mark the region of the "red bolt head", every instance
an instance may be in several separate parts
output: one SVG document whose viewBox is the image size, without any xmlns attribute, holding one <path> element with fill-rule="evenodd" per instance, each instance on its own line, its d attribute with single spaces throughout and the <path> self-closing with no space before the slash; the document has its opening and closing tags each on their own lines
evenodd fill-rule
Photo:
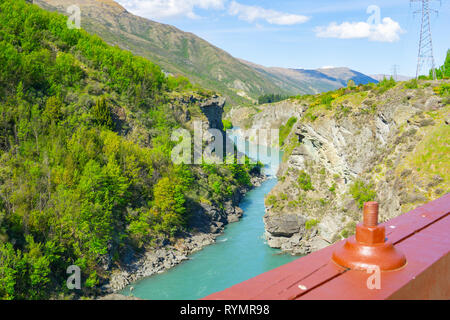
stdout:
<svg viewBox="0 0 450 320">
<path fill-rule="evenodd" d="M 347 268 L 364 270 L 371 266 L 378 266 L 382 271 L 392 270 L 396 270 L 406 265 L 406 257 L 400 252 L 396 250 L 392 243 L 385 240 L 385 227 L 378 225 L 378 202 L 369 202 L 364 204 L 364 222 L 357 225 L 356 230 L 356 236 L 348 239 L 343 246 L 339 248 L 333 253 L 332 260 L 339 265 Z"/>
<path fill-rule="evenodd" d="M 367 227 L 363 224 L 358 224 L 356 228 L 356 241 L 363 244 L 371 245 L 376 244 L 380 244 L 385 242 L 385 226 Z"/>
</svg>

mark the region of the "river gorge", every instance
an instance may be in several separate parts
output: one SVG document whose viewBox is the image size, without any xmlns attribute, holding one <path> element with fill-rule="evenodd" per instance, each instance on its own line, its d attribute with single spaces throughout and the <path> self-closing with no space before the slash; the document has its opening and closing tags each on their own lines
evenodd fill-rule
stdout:
<svg viewBox="0 0 450 320">
<path fill-rule="evenodd" d="M 216 239 L 216 243 L 207 247 L 191 256 L 190 259 L 162 273 L 151 276 L 126 287 L 121 293 L 128 296 L 132 295 L 139 298 L 153 300 L 186 300 L 199 299 L 215 292 L 220 291 L 298 258 L 294 256 L 283 254 L 277 249 L 270 248 L 267 244 L 264 236 L 265 232 L 263 218 L 265 211 L 264 198 L 277 183 L 276 174 L 279 162 L 267 165 L 265 171 L 269 178 L 260 186 L 255 188 L 246 194 L 240 206 L 244 212 L 243 218 L 239 222 L 228 225 L 222 235 Z M 266 157 L 275 152 L 282 153 L 274 147 L 268 153 L 264 146 L 259 146 L 259 160 L 265 163 L 271 162 Z"/>
</svg>

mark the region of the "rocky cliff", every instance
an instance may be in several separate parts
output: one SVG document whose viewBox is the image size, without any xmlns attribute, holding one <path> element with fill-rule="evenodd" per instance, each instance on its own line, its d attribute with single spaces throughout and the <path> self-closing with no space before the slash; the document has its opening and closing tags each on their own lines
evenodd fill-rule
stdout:
<svg viewBox="0 0 450 320">
<path fill-rule="evenodd" d="M 270 246 L 295 254 L 306 254 L 350 235 L 361 218 L 360 210 L 364 201 L 375 200 L 380 202 L 381 220 L 387 220 L 406 212 L 419 205 L 435 199 L 449 191 L 449 144 L 450 140 L 448 82 L 416 82 L 409 82 L 362 86 L 355 88 L 342 89 L 331 93 L 288 100 L 274 105 L 265 106 L 245 120 L 249 128 L 261 128 L 263 121 L 268 126 L 275 126 L 291 117 L 299 118 L 284 144 L 285 155 L 278 174 L 279 182 L 266 198 L 266 237 Z M 283 110 L 282 119 L 278 111 Z M 235 110 L 234 114 L 245 112 Z"/>
</svg>

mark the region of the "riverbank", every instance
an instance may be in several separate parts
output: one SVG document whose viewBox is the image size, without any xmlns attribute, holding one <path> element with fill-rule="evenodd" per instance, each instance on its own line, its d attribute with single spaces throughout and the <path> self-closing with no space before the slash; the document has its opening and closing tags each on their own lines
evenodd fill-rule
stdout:
<svg viewBox="0 0 450 320">
<path fill-rule="evenodd" d="M 242 219 L 237 223 L 233 223 L 227 226 L 224 233 L 216 239 L 215 244 L 206 247 L 190 256 L 188 260 L 160 274 L 156 274 L 152 276 L 131 284 L 119 293 L 127 296 L 131 295 L 146 300 L 194 300 L 201 299 L 213 293 L 218 292 L 297 259 L 295 256 L 282 254 L 280 250 L 270 248 L 264 238 L 264 197 L 274 186 L 277 182 L 276 178 L 272 176 L 259 187 L 254 188 L 246 194 L 240 205 L 244 212 Z"/>
<path fill-rule="evenodd" d="M 252 187 L 244 187 L 239 189 L 228 202 L 223 205 L 223 208 L 206 204 L 202 205 L 202 209 L 215 219 L 208 221 L 201 221 L 204 225 L 201 232 L 186 233 L 184 237 L 180 239 L 174 244 L 168 244 L 155 250 L 148 251 L 139 256 L 135 253 L 130 251 L 129 255 L 125 257 L 120 267 L 112 271 L 110 281 L 102 287 L 103 294 L 104 298 L 108 298 L 112 293 L 116 293 L 122 290 L 130 284 L 150 276 L 163 273 L 184 261 L 189 259 L 191 255 L 216 242 L 217 238 L 222 235 L 226 225 L 240 221 L 243 215 L 243 210 L 238 206 L 246 194 L 254 188 L 262 185 L 269 177 L 263 173 L 259 175 L 254 175 L 251 179 Z"/>
</svg>

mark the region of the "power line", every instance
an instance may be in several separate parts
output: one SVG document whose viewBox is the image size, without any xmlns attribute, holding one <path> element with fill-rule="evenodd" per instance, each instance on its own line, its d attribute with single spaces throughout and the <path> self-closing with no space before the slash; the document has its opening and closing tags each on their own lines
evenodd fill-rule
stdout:
<svg viewBox="0 0 450 320">
<path fill-rule="evenodd" d="M 435 81 L 436 77 L 435 63 L 433 51 L 432 36 L 430 18 L 430 11 L 438 14 L 438 10 L 430 9 L 430 2 L 434 0 L 410 0 L 410 3 L 421 2 L 421 9 L 413 13 L 421 13 L 421 26 L 419 46 L 418 59 L 416 74 L 416 78 L 418 78 L 421 71 L 425 66 L 430 66 L 433 74 L 433 78 Z"/>
</svg>

